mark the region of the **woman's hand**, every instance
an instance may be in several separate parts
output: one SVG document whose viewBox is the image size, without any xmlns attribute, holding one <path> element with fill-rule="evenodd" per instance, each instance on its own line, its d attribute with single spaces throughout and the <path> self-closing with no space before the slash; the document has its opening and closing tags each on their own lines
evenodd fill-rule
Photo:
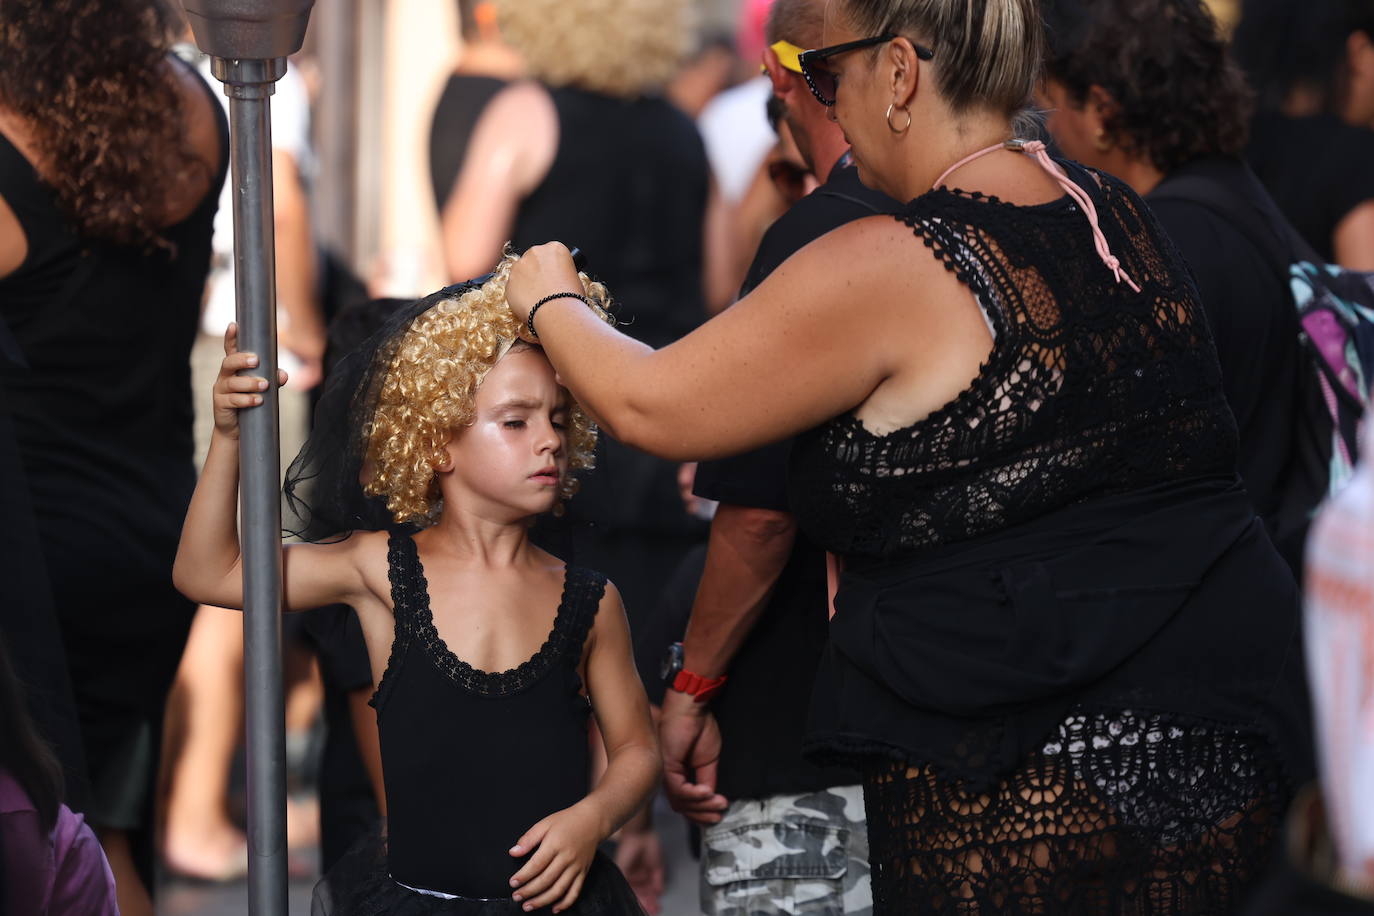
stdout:
<svg viewBox="0 0 1374 916">
<path fill-rule="evenodd" d="M 520 857 L 534 851 L 529 860 L 512 878 L 510 883 L 516 890 L 513 896 L 526 912 L 552 905 L 554 914 L 568 909 L 578 898 L 598 845 L 607 835 L 600 812 L 586 800 L 548 816 L 530 828 L 510 851 L 511 856 Z"/>
<path fill-rule="evenodd" d="M 557 241 L 530 247 L 512 267 L 506 287 L 506 299 L 517 320 L 524 324 L 534 303 L 545 296 L 557 292 L 583 293 L 583 287 L 568 247 Z"/>
<path fill-rule="evenodd" d="M 237 346 L 237 323 L 230 323 L 226 330 L 224 340 L 225 357 L 213 388 L 213 416 L 216 432 L 230 439 L 237 439 L 239 434 L 238 410 L 258 406 L 263 403 L 263 394 L 268 388 L 267 379 L 257 376 L 236 374 L 241 370 L 255 368 L 258 364 L 257 354 L 238 351 Z M 284 385 L 288 379 L 285 370 L 278 369 L 278 385 Z"/>
</svg>

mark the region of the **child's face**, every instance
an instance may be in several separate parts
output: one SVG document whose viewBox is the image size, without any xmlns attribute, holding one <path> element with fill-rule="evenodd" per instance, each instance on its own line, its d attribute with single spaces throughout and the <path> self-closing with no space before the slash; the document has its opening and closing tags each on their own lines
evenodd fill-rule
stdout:
<svg viewBox="0 0 1374 916">
<path fill-rule="evenodd" d="M 447 448 L 450 459 L 449 468 L 440 474 L 446 505 L 459 506 L 485 516 L 513 520 L 549 511 L 556 502 L 560 482 L 569 471 L 568 446 L 569 394 L 556 383 L 554 370 L 540 349 L 521 347 L 511 351 L 489 371 L 479 387 L 475 401 L 473 424 L 455 432 Z"/>
</svg>

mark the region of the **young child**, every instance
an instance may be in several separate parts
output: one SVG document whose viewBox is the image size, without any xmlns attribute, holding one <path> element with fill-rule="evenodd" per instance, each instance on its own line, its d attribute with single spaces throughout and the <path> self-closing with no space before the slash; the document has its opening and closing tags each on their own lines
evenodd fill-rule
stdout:
<svg viewBox="0 0 1374 916">
<path fill-rule="evenodd" d="M 373 665 L 388 817 L 385 851 L 346 857 L 321 884 L 315 910 L 338 914 L 433 913 L 484 916 L 540 910 L 611 916 L 642 913 L 623 877 L 596 848 L 649 796 L 661 766 L 644 693 L 634 668 L 626 620 L 616 588 L 597 573 L 566 565 L 531 544 L 527 532 L 534 518 L 555 509 L 575 490 L 571 470 L 590 466 L 596 428 L 557 380 L 541 349 L 524 341 L 503 297 L 511 256 L 488 278 L 444 290 L 414 304 L 352 357 L 353 380 L 324 398 L 345 406 L 337 417 L 322 403 L 316 431 L 291 476 L 315 477 L 310 529 L 317 536 L 340 518 L 353 530 L 326 542 L 287 545 L 283 558 L 285 603 L 290 611 L 343 602 L 357 610 Z M 197 602 L 242 607 L 241 562 L 236 519 L 238 410 L 260 404 L 266 380 L 234 373 L 258 365 L 255 355 L 238 351 L 232 325 L 225 335 L 226 356 L 214 390 L 215 433 L 184 527 L 174 573 L 177 587 Z M 588 793 L 588 712 L 595 713 L 610 762 L 602 780 Z M 606 290 L 583 276 L 581 294 L 605 318 Z M 387 524 L 368 525 L 384 503 Z"/>
</svg>

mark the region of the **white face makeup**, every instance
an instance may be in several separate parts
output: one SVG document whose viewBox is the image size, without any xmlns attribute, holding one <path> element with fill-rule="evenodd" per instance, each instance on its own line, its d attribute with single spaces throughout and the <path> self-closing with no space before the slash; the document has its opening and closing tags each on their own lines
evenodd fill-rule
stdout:
<svg viewBox="0 0 1374 916">
<path fill-rule="evenodd" d="M 449 466 L 443 472 L 446 505 L 509 521 L 549 511 L 555 504 L 561 484 L 569 472 L 568 432 L 570 396 L 556 381 L 555 372 L 540 348 L 520 347 L 509 351 L 486 375 L 476 393 L 473 423 L 455 434 L 448 446 Z"/>
</svg>

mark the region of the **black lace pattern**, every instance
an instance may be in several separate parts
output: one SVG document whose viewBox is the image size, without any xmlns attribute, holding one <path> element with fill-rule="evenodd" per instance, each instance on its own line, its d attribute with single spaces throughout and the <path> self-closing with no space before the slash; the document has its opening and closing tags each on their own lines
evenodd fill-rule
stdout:
<svg viewBox="0 0 1374 916">
<path fill-rule="evenodd" d="M 974 792 L 927 769 L 874 757 L 865 770 L 865 796 L 872 847 L 875 913 L 998 914 L 1216 914 L 1237 912 L 1270 863 L 1287 793 L 1268 739 L 1225 726 L 1151 713 L 1076 710 L 1056 727 L 1039 750 L 989 792 Z"/>
<path fill-rule="evenodd" d="M 1101 176 L 1102 187 L 1091 187 L 1110 246 L 1142 291 L 1117 284 L 1094 250 L 1087 217 L 1070 199 L 1024 208 L 972 193 L 938 189 L 913 200 L 899 216 L 984 308 L 994 332 L 994 348 L 972 384 L 948 404 L 913 425 L 880 436 L 868 430 L 852 413 L 840 416 L 799 438 L 793 450 L 791 481 L 795 508 L 805 530 L 838 555 L 885 557 L 907 554 L 1001 530 L 1076 502 L 1184 478 L 1233 473 L 1236 429 L 1224 396 L 1216 356 L 1195 289 L 1184 277 L 1173 249 L 1142 202 L 1109 176 Z"/>
<path fill-rule="evenodd" d="M 510 696 L 524 691 L 542 679 L 559 660 L 570 662 L 575 672 L 579 666 L 584 646 L 607 581 L 600 574 L 575 566 L 566 567 L 562 593 L 551 631 L 535 654 L 516 667 L 494 673 L 475 668 L 452 652 L 437 630 L 433 618 L 426 575 L 412 536 L 398 531 L 390 536 L 388 555 L 396 630 L 389 662 L 371 704 L 375 707 L 384 700 L 387 685 L 397 677 L 409 646 L 423 650 L 446 677 L 465 690 L 479 696 L 493 698 Z"/>
</svg>

